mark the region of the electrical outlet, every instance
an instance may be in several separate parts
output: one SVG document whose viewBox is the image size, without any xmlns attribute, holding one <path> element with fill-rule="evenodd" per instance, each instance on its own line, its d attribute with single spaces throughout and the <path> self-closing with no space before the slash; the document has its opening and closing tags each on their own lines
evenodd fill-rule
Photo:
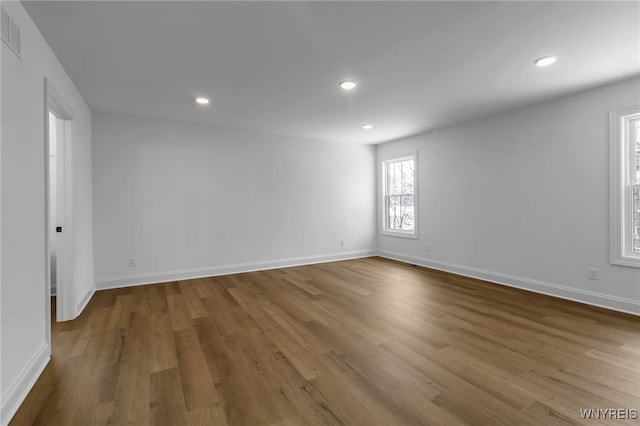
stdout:
<svg viewBox="0 0 640 426">
<path fill-rule="evenodd" d="M 599 269 L 595 268 L 589 268 L 588 272 L 588 276 L 590 280 L 599 280 Z"/>
<path fill-rule="evenodd" d="M 340 239 L 342 240 L 340 240 L 340 244 L 343 248 L 345 245 L 345 240 Z"/>
<path fill-rule="evenodd" d="M 424 250 L 425 252 L 429 252 L 430 249 L 429 244 L 424 244 Z"/>
<path fill-rule="evenodd" d="M 129 265 L 130 267 L 134 267 L 137 266 L 137 258 L 135 257 L 131 257 L 129 260 Z"/>
</svg>

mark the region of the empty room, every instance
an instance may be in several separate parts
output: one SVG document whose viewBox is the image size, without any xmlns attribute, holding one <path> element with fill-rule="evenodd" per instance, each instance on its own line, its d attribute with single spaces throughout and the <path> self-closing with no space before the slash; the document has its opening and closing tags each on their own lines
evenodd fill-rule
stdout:
<svg viewBox="0 0 640 426">
<path fill-rule="evenodd" d="M 640 405 L 640 1 L 57 1 L 3 0 L 0 89 L 0 426 L 132 425 L 137 426 L 257 425 L 264 426 L 349 425 L 638 425 Z"/>
</svg>

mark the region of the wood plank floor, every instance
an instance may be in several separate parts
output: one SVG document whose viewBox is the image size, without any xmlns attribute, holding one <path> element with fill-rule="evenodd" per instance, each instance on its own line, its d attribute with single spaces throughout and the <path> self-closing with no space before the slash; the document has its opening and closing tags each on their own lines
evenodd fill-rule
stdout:
<svg viewBox="0 0 640 426">
<path fill-rule="evenodd" d="M 521 425 L 600 424 L 608 421 L 582 419 L 579 409 L 638 409 L 640 405 L 640 318 L 471 279 L 376 258 L 362 259 L 97 292 L 79 319 L 52 325 L 53 360 L 10 425 L 359 425 Z M 638 419 L 620 419 L 614 424 L 638 424 Z"/>
</svg>

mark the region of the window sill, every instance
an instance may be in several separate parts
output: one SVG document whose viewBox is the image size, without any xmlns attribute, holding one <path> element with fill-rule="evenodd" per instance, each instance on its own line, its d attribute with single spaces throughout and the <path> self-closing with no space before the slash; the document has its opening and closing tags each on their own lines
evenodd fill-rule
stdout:
<svg viewBox="0 0 640 426">
<path fill-rule="evenodd" d="M 621 266 L 640 268 L 640 258 L 633 257 L 627 256 L 622 256 L 624 257 L 619 257 L 611 260 L 611 264 Z"/>
<path fill-rule="evenodd" d="M 413 232 L 392 231 L 388 230 L 384 230 L 380 232 L 380 234 L 386 236 L 397 237 L 411 239 L 418 239 L 418 237 L 417 233 Z"/>
</svg>

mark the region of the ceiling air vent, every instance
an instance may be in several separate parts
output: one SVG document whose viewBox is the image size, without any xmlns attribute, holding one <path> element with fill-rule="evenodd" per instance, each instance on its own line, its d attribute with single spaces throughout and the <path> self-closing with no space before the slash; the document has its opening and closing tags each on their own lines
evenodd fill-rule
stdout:
<svg viewBox="0 0 640 426">
<path fill-rule="evenodd" d="M 1 8 L 1 38 L 14 53 L 20 58 L 21 50 L 20 31 L 19 27 L 15 24 L 14 20 L 8 15 L 4 8 Z"/>
</svg>

